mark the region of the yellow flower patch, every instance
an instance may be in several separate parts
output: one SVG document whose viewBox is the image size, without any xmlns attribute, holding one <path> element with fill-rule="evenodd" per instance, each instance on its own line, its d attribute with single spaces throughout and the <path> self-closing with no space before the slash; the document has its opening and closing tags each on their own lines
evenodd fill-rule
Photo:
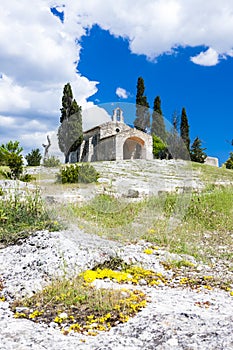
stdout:
<svg viewBox="0 0 233 350">
<path fill-rule="evenodd" d="M 146 249 L 143 251 L 144 253 L 149 255 L 153 254 L 153 250 L 148 248 L 149 249 Z"/>
</svg>

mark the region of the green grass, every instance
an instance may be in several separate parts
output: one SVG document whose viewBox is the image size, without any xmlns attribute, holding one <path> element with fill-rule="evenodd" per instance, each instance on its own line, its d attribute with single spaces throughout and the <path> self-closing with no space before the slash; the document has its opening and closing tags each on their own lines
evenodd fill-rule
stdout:
<svg viewBox="0 0 233 350">
<path fill-rule="evenodd" d="M 86 205 L 82 206 L 78 205 L 72 205 L 69 207 L 73 210 L 73 215 L 85 221 L 94 222 L 102 227 L 108 228 L 112 228 L 119 227 L 126 225 L 132 222 L 138 213 L 141 204 L 128 203 L 124 200 L 120 201 L 113 197 L 109 195 L 102 194 L 95 197 L 91 202 Z"/>
<path fill-rule="evenodd" d="M 51 215 L 46 209 L 44 204 L 40 196 L 40 193 L 38 189 L 34 191 L 25 191 L 23 196 L 19 190 L 15 189 L 14 193 L 0 200 L 0 244 L 7 245 L 16 243 L 19 239 L 24 238 L 31 234 L 33 231 L 45 229 L 53 230 L 57 230 L 62 226 L 58 224 L 58 222 L 53 220 Z"/>
<path fill-rule="evenodd" d="M 95 233 L 107 238 L 125 241 L 136 241 L 142 238 L 146 240 L 157 244 L 166 248 L 173 252 L 192 255 L 200 259 L 208 260 L 208 257 L 214 256 L 218 257 L 223 256 L 230 257 L 232 252 L 233 212 L 233 187 L 214 186 L 212 185 L 205 189 L 202 193 L 184 194 L 180 195 L 176 194 L 170 194 L 159 197 L 151 197 L 144 201 L 133 203 L 128 203 L 110 196 L 100 195 L 84 206 L 71 204 L 69 207 L 69 217 L 76 218 L 79 226 L 91 233 Z"/>
<path fill-rule="evenodd" d="M 145 294 L 136 290 L 132 291 L 120 288 L 115 290 L 100 288 L 102 289 L 96 289 L 89 280 L 91 275 L 91 280 L 94 281 L 103 271 L 99 269 L 96 271 L 88 270 L 73 278 L 62 278 L 54 280 L 49 286 L 33 295 L 32 297 L 14 301 L 11 305 L 15 318 L 26 318 L 36 322 L 49 324 L 54 321 L 65 335 L 72 331 L 83 333 L 87 335 L 95 335 L 100 331 L 106 331 L 117 324 L 125 322 L 146 306 L 146 298 Z M 114 273 L 112 270 L 103 270 L 104 274 L 103 279 L 106 273 L 110 275 Z M 17 307 L 25 308 L 23 312 L 17 312 Z M 119 275 L 124 276 L 128 274 L 118 272 Z"/>
<path fill-rule="evenodd" d="M 224 187 L 220 188 L 216 188 L 211 191 L 204 192 L 200 194 L 193 194 L 190 202 L 181 222 L 173 228 L 171 224 L 166 223 L 166 219 L 162 220 L 156 220 L 153 224 L 153 233 L 147 233 L 142 237 L 151 242 L 155 242 L 166 247 L 173 252 L 193 255 L 201 259 L 208 260 L 214 256 L 219 258 L 222 254 L 228 253 L 228 256 L 231 256 L 233 240 L 232 236 L 233 228 L 233 187 Z M 166 229 L 166 224 L 168 224 Z"/>
<path fill-rule="evenodd" d="M 202 193 L 166 194 L 159 197 L 150 197 L 140 202 L 130 202 L 125 198 L 118 199 L 110 195 L 101 194 L 83 205 L 75 204 L 56 205 L 56 209 L 60 216 L 66 217 L 67 221 L 75 223 L 80 227 L 84 228 L 86 232 L 95 233 L 110 239 L 132 242 L 144 239 L 153 244 L 152 248 L 143 253 L 152 255 L 158 247 L 163 248 L 175 253 L 191 255 L 212 265 L 212 257 L 217 261 L 223 259 L 225 265 L 232 272 L 233 244 L 233 186 L 224 187 L 213 183 L 220 181 L 231 181 L 233 172 L 204 165 L 193 163 L 194 172 L 199 172 L 203 182 L 208 185 Z M 15 313 L 15 317 L 22 317 L 30 319 L 36 322 L 56 322 L 65 335 L 72 331 L 93 335 L 102 330 L 107 330 L 119 323 L 125 322 L 145 305 L 145 295 L 130 291 L 103 289 L 95 289 L 88 280 L 109 278 L 120 283 L 125 279 L 127 273 L 136 285 L 141 279 L 151 278 L 152 283 L 162 278 L 155 273 L 150 275 L 140 268 L 128 266 L 118 259 L 113 258 L 80 275 L 73 278 L 63 278 L 54 280 L 50 286 L 30 297 L 13 303 L 12 308 Z M 17 196 L 4 203 L 0 201 L 0 240 L 5 243 L 15 243 L 18 239 L 36 229 L 48 227 L 53 227 L 54 223 L 38 193 L 30 194 L 24 203 Z M 164 267 L 176 271 L 187 269 L 195 272 L 195 266 L 184 256 L 182 260 L 176 260 L 164 262 Z M 195 279 L 183 278 L 182 282 L 184 286 L 199 285 L 217 285 L 200 275 Z M 51 195 L 56 190 L 61 192 L 61 185 L 53 184 L 48 186 L 51 190 Z M 28 308 L 20 314 L 16 312 L 16 306 L 22 306 Z M 75 188 L 75 185 L 64 185 L 68 189 Z M 224 286 L 226 282 L 222 281 L 219 285 Z"/>
<path fill-rule="evenodd" d="M 206 185 L 213 184 L 217 182 L 220 182 L 229 181 L 233 182 L 233 171 L 225 168 L 223 167 L 219 168 L 214 166 L 192 162 L 192 168 L 194 172 L 194 174 L 197 173 L 200 178 L 205 184 Z"/>
</svg>

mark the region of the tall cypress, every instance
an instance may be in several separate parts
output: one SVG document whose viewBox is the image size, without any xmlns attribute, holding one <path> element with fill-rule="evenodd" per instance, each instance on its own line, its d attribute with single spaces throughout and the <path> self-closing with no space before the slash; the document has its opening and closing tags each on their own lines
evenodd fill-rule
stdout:
<svg viewBox="0 0 233 350">
<path fill-rule="evenodd" d="M 62 108 L 60 109 L 61 113 L 60 122 L 61 123 L 66 119 L 72 114 L 71 111 L 71 107 L 73 100 L 73 96 L 72 89 L 70 83 L 68 83 L 64 86 L 63 90 L 62 103 Z"/>
<path fill-rule="evenodd" d="M 136 117 L 134 123 L 134 127 L 140 130 L 145 132 L 150 126 L 150 119 L 149 104 L 147 101 L 147 97 L 144 95 L 145 89 L 144 81 L 142 77 L 139 77 L 137 83 L 136 105 Z"/>
<path fill-rule="evenodd" d="M 189 128 L 188 119 L 187 117 L 185 108 L 183 106 L 181 116 L 180 132 L 180 135 L 189 153 L 190 147 L 190 143 Z"/>
<path fill-rule="evenodd" d="M 78 105 L 76 101 L 73 97 L 72 89 L 70 83 L 68 83 L 64 86 L 63 93 L 62 102 L 61 115 L 60 120 L 61 124 L 58 130 L 58 141 L 60 150 L 64 153 L 65 157 L 65 163 L 69 163 L 69 157 L 71 152 L 76 151 L 81 144 L 83 140 L 82 115 L 82 108 Z"/>
<path fill-rule="evenodd" d="M 153 136 L 153 134 L 159 137 L 165 142 L 166 140 L 166 133 L 164 119 L 162 114 L 161 105 L 161 100 L 159 96 L 158 96 L 154 99 L 154 103 L 152 117 L 151 133 Z"/>
</svg>

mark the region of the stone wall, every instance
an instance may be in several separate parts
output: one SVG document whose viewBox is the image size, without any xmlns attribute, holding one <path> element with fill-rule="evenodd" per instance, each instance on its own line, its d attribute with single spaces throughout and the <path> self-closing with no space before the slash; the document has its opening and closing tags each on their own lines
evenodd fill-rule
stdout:
<svg viewBox="0 0 233 350">
<path fill-rule="evenodd" d="M 219 167 L 219 162 L 218 158 L 214 157 L 210 157 L 208 156 L 205 160 L 205 164 L 213 166 Z"/>
<path fill-rule="evenodd" d="M 122 122 L 116 121 L 112 122 L 107 122 L 84 133 L 84 141 L 77 151 L 72 153 L 70 160 L 72 162 L 80 161 L 83 162 L 88 162 L 108 160 L 137 159 L 153 159 L 152 146 L 152 136 L 145 133 L 134 128 L 132 128 Z"/>
</svg>

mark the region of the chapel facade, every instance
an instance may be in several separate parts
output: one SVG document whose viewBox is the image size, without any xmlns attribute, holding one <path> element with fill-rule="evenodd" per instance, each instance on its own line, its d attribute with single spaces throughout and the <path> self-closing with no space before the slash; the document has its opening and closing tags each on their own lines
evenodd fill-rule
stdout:
<svg viewBox="0 0 233 350">
<path fill-rule="evenodd" d="M 153 159 L 152 144 L 152 138 L 149 134 L 131 127 L 125 124 L 122 108 L 117 107 L 113 112 L 111 121 L 102 124 L 86 131 L 83 133 L 84 138 L 83 142 L 76 152 L 72 152 L 71 157 L 71 162 L 83 162 L 106 161 L 114 160 L 137 159 L 146 159 L 148 160 Z"/>
</svg>

